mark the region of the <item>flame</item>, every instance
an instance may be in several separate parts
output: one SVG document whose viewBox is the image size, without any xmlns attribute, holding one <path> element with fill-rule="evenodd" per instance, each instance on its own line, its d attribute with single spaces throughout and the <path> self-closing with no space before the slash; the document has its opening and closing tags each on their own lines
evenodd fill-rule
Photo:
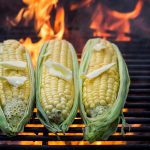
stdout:
<svg viewBox="0 0 150 150">
<path fill-rule="evenodd" d="M 65 16 L 64 9 L 63 7 L 57 7 L 58 0 L 48 0 L 50 1 L 44 0 L 23 0 L 23 1 L 27 6 L 27 8 L 22 8 L 19 12 L 15 19 L 10 21 L 10 22 L 12 26 L 15 26 L 20 23 L 18 22 L 24 21 L 25 26 L 29 25 L 29 24 L 33 18 L 34 20 L 34 27 L 37 34 L 38 34 L 39 40 L 38 42 L 33 43 L 30 37 L 28 37 L 24 40 L 25 39 L 20 39 L 20 42 L 27 47 L 32 57 L 33 63 L 35 66 L 39 51 L 39 50 L 42 44 L 47 40 L 54 38 L 62 38 L 62 37 L 64 33 L 65 26 L 64 21 Z M 54 24 L 52 27 L 51 15 L 50 15 L 53 9 L 57 10 L 56 11 L 56 14 Z"/>
<path fill-rule="evenodd" d="M 90 5 L 93 1 L 94 0 L 83 0 L 79 3 L 72 3 L 70 7 L 70 10 L 73 11 L 80 8 L 85 7 L 89 7 Z"/>
<path fill-rule="evenodd" d="M 22 21 L 24 21 L 24 26 L 28 26 L 33 19 L 34 21 L 34 27 L 36 32 L 39 39 L 35 44 L 29 36 L 25 39 L 20 39 L 20 42 L 27 47 L 32 57 L 33 62 L 34 66 L 35 66 L 41 45 L 47 40 L 55 38 L 62 38 L 65 31 L 65 15 L 64 8 L 58 6 L 58 0 L 23 0 L 23 1 L 27 6 L 26 8 L 22 8 L 19 12 L 15 19 L 9 21 L 12 26 L 16 26 L 17 25 Z M 106 39 L 110 37 L 112 35 L 114 36 L 116 40 L 123 41 L 129 41 L 131 37 L 125 35 L 124 33 L 130 33 L 130 21 L 131 19 L 135 19 L 139 14 L 141 10 L 143 5 L 143 1 L 142 0 L 138 0 L 138 1 L 133 11 L 126 13 L 122 13 L 115 10 L 112 10 L 106 6 L 100 3 L 97 4 L 96 8 L 93 13 L 91 18 L 91 22 L 89 27 L 93 30 L 93 36 L 100 36 Z M 80 8 L 87 7 L 91 6 L 94 1 L 90 0 L 83 0 L 80 2 L 71 3 L 70 8 L 71 11 L 73 11 Z M 54 9 L 56 11 L 56 15 L 53 17 L 51 13 Z"/>
<path fill-rule="evenodd" d="M 107 30 L 114 31 L 116 32 L 116 40 L 123 41 L 129 41 L 130 39 L 130 37 L 125 36 L 125 33 L 129 33 L 131 32 L 130 25 L 130 21 L 131 19 L 135 19 L 139 14 L 141 10 L 143 5 L 143 1 L 142 0 L 138 0 L 137 4 L 136 4 L 135 8 L 132 12 L 124 13 L 119 12 L 115 10 L 112 10 L 101 4 L 98 4 L 95 11 L 94 12 L 92 16 L 92 20 L 90 26 L 91 29 L 95 29 L 94 30 L 93 36 L 101 36 L 105 38 L 106 39 L 112 35 L 114 33 L 112 32 L 111 34 L 107 32 Z"/>
</svg>

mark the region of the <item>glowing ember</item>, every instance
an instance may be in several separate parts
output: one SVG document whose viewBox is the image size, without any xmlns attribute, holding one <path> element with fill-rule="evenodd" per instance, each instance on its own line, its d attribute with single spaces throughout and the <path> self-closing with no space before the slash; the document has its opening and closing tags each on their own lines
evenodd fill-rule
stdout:
<svg viewBox="0 0 150 150">
<path fill-rule="evenodd" d="M 124 145 L 127 143 L 124 141 L 97 141 L 92 143 L 92 144 L 87 141 L 66 141 L 68 142 L 64 141 L 66 142 L 62 141 L 56 141 L 58 142 L 54 141 L 50 141 L 49 140 L 48 145 L 56 145 L 57 142 L 57 145 L 121 145 L 119 144 Z"/>
</svg>

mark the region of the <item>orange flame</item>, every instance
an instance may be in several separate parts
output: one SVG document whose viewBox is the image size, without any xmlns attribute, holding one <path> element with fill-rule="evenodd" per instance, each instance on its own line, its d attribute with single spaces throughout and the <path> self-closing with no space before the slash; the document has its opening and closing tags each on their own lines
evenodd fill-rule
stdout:
<svg viewBox="0 0 150 150">
<path fill-rule="evenodd" d="M 139 14 L 141 10 L 143 5 L 143 1 L 142 0 L 138 0 L 137 5 L 136 3 L 135 9 L 131 12 L 127 13 L 123 13 L 113 10 L 110 9 L 105 6 L 101 5 L 103 4 L 98 4 L 94 13 L 93 12 L 92 21 L 90 25 L 90 28 L 95 30 L 93 34 L 93 36 L 101 36 L 107 39 L 107 37 L 110 37 L 110 34 L 106 32 L 106 30 L 117 31 L 116 40 L 123 41 L 129 41 L 130 39 L 130 37 L 125 36 L 124 33 L 130 33 L 130 22 L 128 22 L 132 19 L 135 19 Z"/>
<path fill-rule="evenodd" d="M 32 57 L 33 62 L 34 66 L 36 64 L 36 60 L 38 56 L 41 45 L 47 40 L 54 38 L 62 38 L 62 35 L 63 37 L 65 27 L 64 20 L 65 15 L 64 14 L 64 8 L 62 7 L 57 7 L 57 4 L 58 0 L 49 0 L 51 1 L 43 0 L 23 0 L 23 1 L 27 6 L 27 8 L 22 8 L 14 20 L 10 21 L 11 25 L 16 26 L 19 22 L 23 20 L 25 25 L 27 26 L 34 17 L 34 23 L 35 31 L 37 32 L 38 36 L 40 39 L 38 42 L 34 43 L 32 42 L 31 38 L 27 37 L 25 40 L 21 39 L 21 43 L 27 47 Z M 54 24 L 54 26 L 53 27 L 50 21 L 51 17 L 50 14 L 53 9 L 56 9 L 56 14 Z"/>
<path fill-rule="evenodd" d="M 71 11 L 81 8 L 81 7 L 90 6 L 90 4 L 94 1 L 92 0 L 83 0 L 79 3 L 72 3 L 70 7 L 70 9 Z"/>
</svg>

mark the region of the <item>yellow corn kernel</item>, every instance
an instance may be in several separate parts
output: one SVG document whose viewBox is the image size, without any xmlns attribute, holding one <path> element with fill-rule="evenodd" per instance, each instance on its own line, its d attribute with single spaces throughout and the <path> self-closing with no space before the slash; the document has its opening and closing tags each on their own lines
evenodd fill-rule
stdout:
<svg viewBox="0 0 150 150">
<path fill-rule="evenodd" d="M 72 79 L 70 82 L 68 82 L 63 79 L 49 74 L 48 70 L 44 64 L 42 70 L 41 84 L 46 85 L 42 87 L 41 88 L 41 94 L 40 92 L 41 98 L 41 103 L 44 110 L 47 110 L 46 113 L 48 117 L 52 122 L 59 123 L 63 122 L 67 117 L 67 116 L 70 112 L 73 105 L 73 101 L 74 93 L 73 94 L 74 88 L 73 90 L 74 84 Z M 72 54 L 71 53 L 69 49 L 68 42 L 59 40 L 51 40 L 48 45 L 47 51 L 44 53 L 50 53 L 48 56 L 43 59 L 43 63 L 44 62 L 49 59 L 50 60 L 52 61 L 60 64 L 71 70 L 73 70 Z M 42 99 L 45 97 L 46 97 L 46 99 Z M 50 109 L 48 109 L 49 107 L 50 105 Z"/>
<path fill-rule="evenodd" d="M 117 55 L 111 44 L 104 40 L 99 41 L 104 44 L 107 47 L 100 51 L 93 51 L 91 55 L 91 59 L 90 59 L 87 71 L 87 74 L 97 69 L 111 63 L 116 63 L 112 67 L 100 75 L 95 78 L 91 79 L 93 80 L 87 81 L 90 79 L 87 79 L 83 80 L 83 89 L 82 93 L 83 100 L 83 104 L 85 107 L 86 112 L 88 116 L 93 117 L 94 117 L 101 114 L 107 110 L 108 107 L 109 109 L 109 104 L 113 104 L 116 99 L 117 94 L 119 85 L 119 80 L 118 65 Z"/>
</svg>

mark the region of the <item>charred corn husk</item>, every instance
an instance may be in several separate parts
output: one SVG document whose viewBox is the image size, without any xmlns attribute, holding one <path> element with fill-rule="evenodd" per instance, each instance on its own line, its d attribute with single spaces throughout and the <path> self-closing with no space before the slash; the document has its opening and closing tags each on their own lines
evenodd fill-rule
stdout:
<svg viewBox="0 0 150 150">
<path fill-rule="evenodd" d="M 57 132 L 64 132 L 69 129 L 68 128 L 68 127 L 73 121 L 77 112 L 78 102 L 78 95 L 79 91 L 78 84 L 78 66 L 77 57 L 74 49 L 72 45 L 68 42 L 64 40 L 51 40 L 49 41 L 44 43 L 39 56 L 38 61 L 36 73 L 37 93 L 37 105 L 38 111 L 37 115 L 41 122 L 51 131 L 56 133 Z"/>
<path fill-rule="evenodd" d="M 34 72 L 29 54 L 23 45 L 21 45 L 18 41 L 14 40 L 7 40 L 2 43 L 0 43 L 0 121 L 0 129 L 5 133 L 10 136 L 13 136 L 24 129 L 24 125 L 28 122 L 32 113 L 34 100 L 34 95 L 35 91 L 34 86 Z"/>
<path fill-rule="evenodd" d="M 120 119 L 123 107 L 128 93 L 130 81 L 128 72 L 127 67 L 123 58 L 117 46 L 105 40 L 97 38 L 98 39 L 92 39 L 88 41 L 84 48 L 82 56 L 80 68 L 79 72 L 80 80 L 79 78 L 80 96 L 80 112 L 86 126 L 84 132 L 84 138 L 92 142 L 98 139 L 101 140 L 107 140 L 110 135 L 116 131 L 118 123 Z"/>
</svg>

